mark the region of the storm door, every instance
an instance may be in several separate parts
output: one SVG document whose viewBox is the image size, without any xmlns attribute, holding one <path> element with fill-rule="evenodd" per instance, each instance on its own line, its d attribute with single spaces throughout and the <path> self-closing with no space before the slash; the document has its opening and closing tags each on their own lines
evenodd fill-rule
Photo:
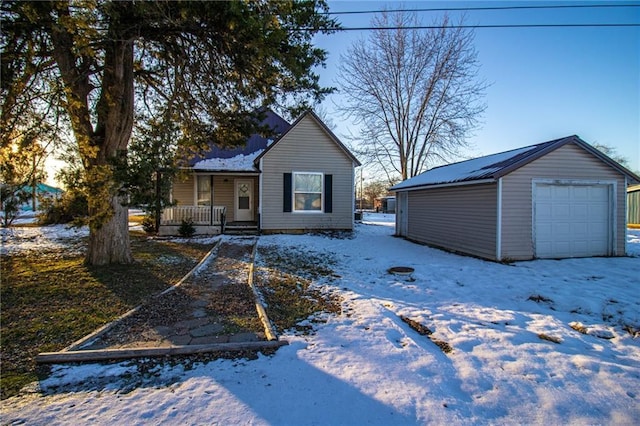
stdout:
<svg viewBox="0 0 640 426">
<path fill-rule="evenodd" d="M 235 221 L 254 221 L 253 206 L 253 180 L 235 180 L 235 213 L 234 217 Z"/>
</svg>

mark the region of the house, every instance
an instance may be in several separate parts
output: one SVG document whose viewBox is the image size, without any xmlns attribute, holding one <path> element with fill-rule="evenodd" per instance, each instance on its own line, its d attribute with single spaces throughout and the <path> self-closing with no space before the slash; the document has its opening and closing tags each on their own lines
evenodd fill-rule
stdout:
<svg viewBox="0 0 640 426">
<path fill-rule="evenodd" d="M 627 222 L 630 227 L 640 228 L 640 185 L 630 186 L 627 190 Z"/>
<path fill-rule="evenodd" d="M 640 178 L 576 136 L 564 138 L 435 168 L 400 183 L 391 188 L 397 195 L 396 234 L 410 240 L 495 261 L 524 260 L 536 258 L 558 258 L 625 255 L 626 205 L 626 189 L 629 184 L 639 182 Z"/>
<path fill-rule="evenodd" d="M 352 230 L 354 221 L 354 169 L 361 164 L 314 112 L 307 111 L 291 125 L 269 110 L 264 123 L 280 135 L 272 140 L 258 135 L 251 136 L 244 147 L 229 149 L 212 148 L 204 157 L 192 160 L 184 179 L 172 185 L 172 200 L 178 204 L 163 211 L 159 232 L 164 235 L 177 234 L 180 223 L 186 219 L 192 219 L 198 234 L 214 234 L 227 232 L 250 231 L 267 233 L 300 232 L 315 230 Z"/>
</svg>

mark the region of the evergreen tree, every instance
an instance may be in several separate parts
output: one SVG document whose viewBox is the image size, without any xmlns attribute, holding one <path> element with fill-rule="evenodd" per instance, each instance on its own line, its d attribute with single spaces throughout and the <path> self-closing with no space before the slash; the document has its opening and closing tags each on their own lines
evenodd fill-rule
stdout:
<svg viewBox="0 0 640 426">
<path fill-rule="evenodd" d="M 22 109 L 29 107 L 49 117 L 67 116 L 82 163 L 88 198 L 90 234 L 86 262 L 90 264 L 132 263 L 128 231 L 128 218 L 122 183 L 117 178 L 117 168 L 126 158 L 133 127 L 136 108 L 178 124 L 181 136 L 178 143 L 200 148 L 211 143 L 230 145 L 242 143 L 258 127 L 254 112 L 263 107 L 292 107 L 292 113 L 322 99 L 329 89 L 321 88 L 313 68 L 324 63 L 327 53 L 311 44 L 314 34 L 335 31 L 338 25 L 325 14 L 327 7 L 322 0 L 252 1 L 134 1 L 77 0 L 40 2 L 4 1 L 0 4 L 2 72 L 2 126 L 17 119 Z"/>
</svg>

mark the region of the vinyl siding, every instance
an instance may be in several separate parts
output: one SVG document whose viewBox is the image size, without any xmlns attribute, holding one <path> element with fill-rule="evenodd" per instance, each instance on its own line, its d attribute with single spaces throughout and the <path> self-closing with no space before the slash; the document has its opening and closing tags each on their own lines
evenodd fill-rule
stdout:
<svg viewBox="0 0 640 426">
<path fill-rule="evenodd" d="M 635 188 L 627 193 L 627 224 L 640 224 L 640 187 Z"/>
<path fill-rule="evenodd" d="M 234 212 L 235 208 L 234 201 L 234 184 L 236 179 L 249 180 L 253 180 L 254 194 L 254 212 L 257 212 L 258 204 L 258 178 L 254 176 L 222 175 L 214 175 L 213 180 L 213 204 L 216 206 L 224 206 L 227 208 L 226 217 L 227 222 L 234 221 Z M 195 188 L 194 190 L 195 175 L 191 175 L 177 182 L 174 182 L 172 189 L 172 199 L 177 201 L 178 205 L 195 205 Z"/>
<path fill-rule="evenodd" d="M 626 192 L 624 176 L 608 165 L 576 145 L 567 144 L 503 177 L 502 192 L 502 258 L 514 260 L 530 259 L 534 257 L 532 212 L 533 208 L 532 183 L 534 179 L 552 179 L 596 181 L 600 180 L 607 181 L 615 180 L 617 184 L 616 205 L 616 255 L 625 255 L 625 200 Z"/>
<path fill-rule="evenodd" d="M 354 188 L 353 175 L 353 162 L 312 117 L 308 116 L 304 118 L 270 149 L 262 159 L 262 230 L 269 231 L 335 229 L 353 229 L 353 192 Z M 293 172 L 317 172 L 333 175 L 333 213 L 283 212 L 283 174 Z"/>
<path fill-rule="evenodd" d="M 477 184 L 479 185 L 460 186 L 412 191 L 406 193 L 408 197 L 407 225 L 407 237 L 412 240 L 484 258 L 495 259 L 496 236 L 497 184 Z"/>
<path fill-rule="evenodd" d="M 227 208 L 226 213 L 226 221 L 229 222 L 233 221 L 234 209 L 234 178 L 227 176 L 219 176 L 215 175 L 213 181 L 213 187 L 214 199 L 213 204 L 216 206 L 224 206 Z M 227 182 L 224 181 L 226 178 Z"/>
<path fill-rule="evenodd" d="M 258 178 L 253 176 L 244 176 L 233 175 L 229 176 L 214 176 L 214 204 L 218 206 L 227 206 L 226 221 L 231 222 L 235 221 L 235 180 L 253 181 L 253 194 L 254 220 L 257 220 L 258 202 L 259 198 L 258 197 Z M 226 178 L 227 182 L 223 182 Z"/>
<path fill-rule="evenodd" d="M 172 190 L 172 200 L 177 202 L 178 205 L 195 205 L 194 198 L 194 177 L 192 174 L 173 183 Z"/>
</svg>

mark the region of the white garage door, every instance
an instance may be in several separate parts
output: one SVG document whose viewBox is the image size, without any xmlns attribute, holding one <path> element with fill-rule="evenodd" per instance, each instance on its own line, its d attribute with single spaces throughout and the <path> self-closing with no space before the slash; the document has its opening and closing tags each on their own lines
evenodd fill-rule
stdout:
<svg viewBox="0 0 640 426">
<path fill-rule="evenodd" d="M 537 183 L 534 188 L 534 237 L 536 258 L 557 258 L 599 256 L 611 254 L 611 222 L 612 212 L 610 198 L 610 185 L 599 185 L 549 184 Z"/>
</svg>

